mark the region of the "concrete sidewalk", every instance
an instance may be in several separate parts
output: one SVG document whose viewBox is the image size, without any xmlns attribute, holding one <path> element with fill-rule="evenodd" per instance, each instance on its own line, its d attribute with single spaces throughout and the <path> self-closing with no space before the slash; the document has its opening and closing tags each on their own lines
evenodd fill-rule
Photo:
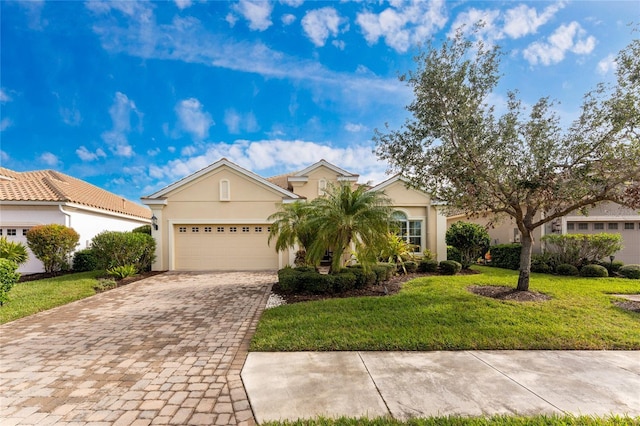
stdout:
<svg viewBox="0 0 640 426">
<path fill-rule="evenodd" d="M 450 415 L 479 416 L 499 414 L 535 415 L 540 414 L 608 415 L 612 414 L 640 416 L 640 351 L 463 351 L 459 352 L 334 352 L 250 353 L 242 371 L 242 378 L 257 422 L 318 417 L 369 417 L 390 416 L 402 420 L 414 417 Z"/>
</svg>

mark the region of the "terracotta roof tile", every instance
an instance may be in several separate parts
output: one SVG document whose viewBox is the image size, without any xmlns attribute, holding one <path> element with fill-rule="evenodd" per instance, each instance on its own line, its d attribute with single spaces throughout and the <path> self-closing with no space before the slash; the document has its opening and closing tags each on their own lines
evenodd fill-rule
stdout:
<svg viewBox="0 0 640 426">
<path fill-rule="evenodd" d="M 27 172 L 17 172 L 0 167 L 0 201 L 36 201 L 69 202 L 108 211 L 147 219 L 151 217 L 151 211 L 147 208 L 83 181 L 52 170 L 42 170 Z"/>
</svg>

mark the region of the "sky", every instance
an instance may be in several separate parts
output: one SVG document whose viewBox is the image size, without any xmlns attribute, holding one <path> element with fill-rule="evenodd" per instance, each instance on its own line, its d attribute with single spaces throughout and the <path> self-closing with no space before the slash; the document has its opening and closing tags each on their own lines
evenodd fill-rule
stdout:
<svg viewBox="0 0 640 426">
<path fill-rule="evenodd" d="M 500 111 L 508 90 L 517 90 L 524 103 L 530 105 L 546 95 L 558 101 L 556 109 L 566 127 L 577 118 L 583 95 L 599 83 L 615 81 L 615 55 L 639 34 L 640 3 L 633 1 L 395 1 L 213 1 L 181 0 L 157 2 L 110 1 L 0 1 L 0 166 L 19 171 L 55 169 L 136 201 L 224 157 L 264 177 L 300 170 L 322 159 L 360 176 L 360 182 L 378 183 L 387 178 L 387 164 L 375 158 L 373 137 L 375 129 L 398 129 L 409 115 L 404 107 L 412 101 L 412 91 L 397 77 L 417 67 L 413 59 L 429 41 L 438 47 L 446 37 L 479 21 L 484 22 L 483 32 L 475 36 L 502 47 L 501 82 L 489 100 Z"/>
</svg>

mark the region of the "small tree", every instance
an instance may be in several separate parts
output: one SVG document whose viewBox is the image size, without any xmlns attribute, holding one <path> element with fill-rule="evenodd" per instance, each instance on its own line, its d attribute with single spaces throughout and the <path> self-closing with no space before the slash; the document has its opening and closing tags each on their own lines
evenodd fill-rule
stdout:
<svg viewBox="0 0 640 426">
<path fill-rule="evenodd" d="M 615 234 L 601 233 L 599 234 L 570 234 L 560 235 L 554 234 L 542 236 L 542 240 L 546 245 L 545 250 L 553 256 L 558 264 L 570 264 L 580 269 L 584 264 L 594 263 L 600 260 L 605 259 L 623 248 L 621 234 Z"/>
<path fill-rule="evenodd" d="M 388 161 L 392 169 L 403 174 L 413 186 L 427 189 L 433 197 L 445 201 L 451 211 L 473 215 L 488 213 L 493 218 L 511 216 L 521 234 L 522 246 L 517 290 L 528 290 L 534 229 L 571 212 L 609 201 L 632 207 L 640 207 L 640 39 L 634 40 L 617 55 L 617 84 L 613 86 L 600 85 L 586 95 L 579 118 L 567 129 L 562 129 L 550 99 L 542 98 L 528 109 L 517 97 L 517 92 L 508 92 L 505 113 L 497 117 L 495 106 L 488 104 L 499 81 L 500 49 L 465 40 L 461 31 L 438 48 L 429 45 L 425 52 L 417 57 L 418 69 L 400 78 L 413 88 L 415 98 L 407 108 L 412 115 L 400 130 L 376 133 L 377 153 L 380 158 Z"/>
<path fill-rule="evenodd" d="M 48 225 L 40 225 L 32 228 L 27 232 L 26 236 L 29 247 L 36 257 L 42 262 L 47 273 L 54 273 L 67 268 L 69 263 L 69 258 L 78 243 L 80 236 L 74 229 L 58 224 L 50 224 Z"/>
<path fill-rule="evenodd" d="M 0 258 L 6 259 L 10 260 L 14 262 L 19 266 L 27 262 L 28 258 L 28 254 L 27 249 L 23 243 L 19 242 L 10 241 L 5 237 L 0 237 Z"/>
<path fill-rule="evenodd" d="M 269 216 L 268 220 L 273 222 L 270 228 L 270 232 L 268 240 L 269 245 L 275 237 L 275 249 L 279 251 L 299 245 L 299 249 L 296 255 L 296 264 L 308 264 L 306 253 L 315 237 L 315 230 L 308 226 L 308 221 L 310 213 L 310 204 L 298 200 L 293 203 L 281 205 L 279 211 Z"/>
<path fill-rule="evenodd" d="M 155 257 L 155 240 L 149 235 L 145 233 L 135 232 L 128 232 L 106 231 L 95 236 L 92 240 L 92 250 L 97 261 L 98 268 L 106 270 L 119 267 L 125 267 L 133 265 L 138 272 L 149 270 Z"/>
<path fill-rule="evenodd" d="M 462 267 L 467 270 L 474 262 L 479 257 L 485 254 L 489 248 L 490 244 L 490 238 L 485 228 L 477 224 L 466 222 L 455 222 L 448 229 L 445 236 L 446 240 L 446 244 L 454 247 L 459 251 Z"/>
</svg>

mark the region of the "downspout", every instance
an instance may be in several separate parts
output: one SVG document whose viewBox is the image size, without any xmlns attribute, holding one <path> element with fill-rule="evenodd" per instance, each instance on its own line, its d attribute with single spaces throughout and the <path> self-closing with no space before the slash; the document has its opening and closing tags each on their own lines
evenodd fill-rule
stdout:
<svg viewBox="0 0 640 426">
<path fill-rule="evenodd" d="M 69 212 L 64 211 L 62 204 L 59 204 L 58 207 L 59 207 L 59 211 L 64 215 L 65 215 L 65 226 L 70 227 L 71 227 L 71 216 Z"/>
</svg>

